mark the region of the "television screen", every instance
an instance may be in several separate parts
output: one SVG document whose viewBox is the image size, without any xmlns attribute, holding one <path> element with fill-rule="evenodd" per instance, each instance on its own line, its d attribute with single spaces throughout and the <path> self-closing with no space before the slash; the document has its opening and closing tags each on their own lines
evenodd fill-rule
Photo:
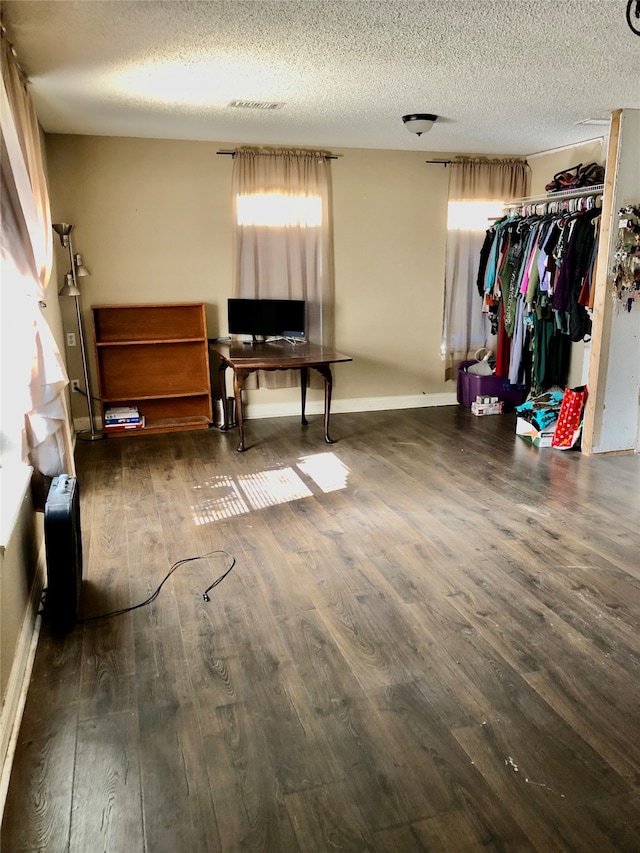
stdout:
<svg viewBox="0 0 640 853">
<path fill-rule="evenodd" d="M 230 334 L 251 335 L 255 337 L 284 337 L 301 338 L 305 336 L 305 301 L 289 299 L 259 299 L 229 298 L 228 303 L 228 330 Z"/>
</svg>

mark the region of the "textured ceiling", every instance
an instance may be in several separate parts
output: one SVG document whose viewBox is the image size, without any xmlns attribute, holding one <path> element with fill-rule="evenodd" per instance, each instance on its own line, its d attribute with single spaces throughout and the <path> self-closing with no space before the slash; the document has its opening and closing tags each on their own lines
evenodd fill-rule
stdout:
<svg viewBox="0 0 640 853">
<path fill-rule="evenodd" d="M 625 19 L 627 0 L 432 0 L 428 2 L 336 0 L 230 2 L 141 0 L 40 0 L 2 0 L 2 19 L 30 82 L 38 115 L 46 132 L 258 143 L 478 153 L 531 153 L 603 135 L 607 128 L 576 125 L 587 118 L 607 118 L 615 108 L 640 108 L 640 37 L 631 31 Z M 441 116 L 430 133 L 419 138 L 403 127 L 402 114 L 428 111 Z M 229 107 L 231 99 L 282 103 L 278 110 L 252 110 Z"/>
</svg>

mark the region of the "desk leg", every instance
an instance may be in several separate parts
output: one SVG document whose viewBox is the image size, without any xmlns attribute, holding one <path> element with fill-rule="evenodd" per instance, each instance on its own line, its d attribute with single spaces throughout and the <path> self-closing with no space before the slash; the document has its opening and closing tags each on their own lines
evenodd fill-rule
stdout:
<svg viewBox="0 0 640 853">
<path fill-rule="evenodd" d="M 245 379 L 249 375 L 251 371 L 242 369 L 234 369 L 234 391 L 236 414 L 236 418 L 239 431 L 239 444 L 237 448 L 237 452 L 244 452 L 245 448 L 244 439 L 244 423 L 242 401 L 242 391 Z"/>
<path fill-rule="evenodd" d="M 226 382 L 225 380 L 227 365 L 221 362 L 219 368 L 218 374 L 219 378 L 219 387 L 221 398 L 223 413 L 223 423 L 220 427 L 221 431 L 228 431 L 231 427 L 229 420 L 229 415 L 227 401 Z"/>
<path fill-rule="evenodd" d="M 324 420 L 325 441 L 329 444 L 335 443 L 329 434 L 330 409 L 332 389 L 332 376 L 330 367 L 327 365 L 316 366 L 316 370 L 324 377 L 325 383 Z"/>
<path fill-rule="evenodd" d="M 301 421 L 302 425 L 309 425 L 305 415 L 307 386 L 308 382 L 308 367 L 301 367 L 300 370 L 301 394 Z"/>
</svg>

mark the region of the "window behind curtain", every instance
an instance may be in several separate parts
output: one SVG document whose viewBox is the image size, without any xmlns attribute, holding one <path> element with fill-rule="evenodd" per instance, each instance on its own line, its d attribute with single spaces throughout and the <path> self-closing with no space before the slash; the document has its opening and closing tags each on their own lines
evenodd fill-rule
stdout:
<svg viewBox="0 0 640 853">
<path fill-rule="evenodd" d="M 482 312 L 482 303 L 476 288 L 480 252 L 490 220 L 501 215 L 503 203 L 525 195 L 528 186 L 529 170 L 525 161 L 512 159 L 462 158 L 452 163 L 449 195 L 443 333 L 441 353 L 445 364 L 445 379 L 454 379 L 460 362 L 472 357 L 475 351 L 492 343 L 489 321 Z"/>
<path fill-rule="evenodd" d="M 462 230 L 478 232 L 484 236 L 491 222 L 501 217 L 504 206 L 504 201 L 448 201 L 448 216 L 447 231 Z"/>
<path fill-rule="evenodd" d="M 322 228 L 322 199 L 320 195 L 309 196 L 279 192 L 269 192 L 240 195 L 236 198 L 237 207 L 237 225 L 243 227 L 288 228 Z"/>
<path fill-rule="evenodd" d="M 75 472 L 64 393 L 68 381 L 62 358 L 39 304 L 44 299 L 52 264 L 52 236 L 48 195 L 38 122 L 29 94 L 3 30 L 0 34 L 0 57 L 2 69 L 0 104 L 2 145 L 1 176 L 0 260 L 2 287 L 2 301 L 0 313 L 0 384 L 2 388 L 2 405 L 0 409 L 0 488 L 9 493 L 5 477 L 23 476 L 27 464 L 45 476 Z"/>
<path fill-rule="evenodd" d="M 304 299 L 307 307 L 307 338 L 314 343 L 332 343 L 333 289 L 330 258 L 330 236 L 329 169 L 326 152 L 291 149 L 240 148 L 234 153 L 233 192 L 236 222 L 235 275 L 234 296 L 245 298 Z M 283 386 L 298 378 L 291 371 L 283 374 L 260 377 L 260 384 Z"/>
</svg>

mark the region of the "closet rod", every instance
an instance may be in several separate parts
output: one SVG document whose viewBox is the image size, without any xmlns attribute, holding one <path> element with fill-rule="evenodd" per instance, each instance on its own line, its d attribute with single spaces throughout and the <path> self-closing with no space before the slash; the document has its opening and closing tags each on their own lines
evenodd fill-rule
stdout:
<svg viewBox="0 0 640 853">
<path fill-rule="evenodd" d="M 546 203 L 558 200 L 586 197 L 594 195 L 602 195 L 604 188 L 604 184 L 596 184 L 589 187 L 580 188 L 563 192 L 549 193 L 543 195 L 527 197 L 513 200 L 509 202 L 505 203 L 505 207 L 513 207 L 536 203 Z"/>
</svg>

